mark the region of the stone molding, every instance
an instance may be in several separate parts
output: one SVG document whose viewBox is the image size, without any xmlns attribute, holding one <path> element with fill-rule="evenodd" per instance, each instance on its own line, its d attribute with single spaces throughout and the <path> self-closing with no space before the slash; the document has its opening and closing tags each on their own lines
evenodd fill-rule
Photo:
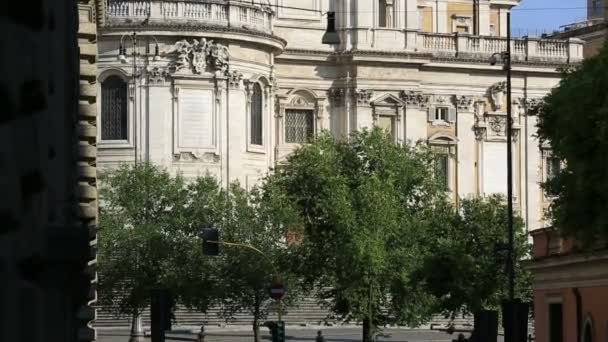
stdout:
<svg viewBox="0 0 608 342">
<path fill-rule="evenodd" d="M 407 91 L 405 90 L 400 92 L 400 97 L 405 103 L 407 107 L 411 107 L 423 109 L 429 106 L 430 100 L 431 95 L 418 91 Z"/>
</svg>

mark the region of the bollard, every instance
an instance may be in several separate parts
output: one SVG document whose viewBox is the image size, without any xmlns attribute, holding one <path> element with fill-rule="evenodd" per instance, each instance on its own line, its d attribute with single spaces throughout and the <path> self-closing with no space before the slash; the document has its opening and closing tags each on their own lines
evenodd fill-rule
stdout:
<svg viewBox="0 0 608 342">
<path fill-rule="evenodd" d="M 322 335 L 322 331 L 320 330 L 318 330 L 316 340 L 315 338 L 315 342 L 325 342 L 325 338 Z"/>
<path fill-rule="evenodd" d="M 200 331 L 197 335 L 197 342 L 204 342 L 205 338 L 204 327 L 202 324 Z"/>
</svg>

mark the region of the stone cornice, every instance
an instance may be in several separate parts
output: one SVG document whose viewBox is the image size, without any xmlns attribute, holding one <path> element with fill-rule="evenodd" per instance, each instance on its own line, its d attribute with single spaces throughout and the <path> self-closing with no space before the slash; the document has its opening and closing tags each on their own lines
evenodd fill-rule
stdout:
<svg viewBox="0 0 608 342">
<path fill-rule="evenodd" d="M 320 50 L 306 49 L 300 49 L 287 48 L 282 55 L 318 56 L 331 57 L 337 58 L 342 57 L 350 58 L 358 56 L 373 57 L 382 57 L 407 58 L 420 60 L 427 59 L 432 62 L 472 63 L 485 65 L 489 64 L 487 56 L 438 56 L 428 53 L 402 51 L 370 50 L 354 50 L 338 52 Z M 581 63 L 567 63 L 554 60 L 536 60 L 532 59 L 527 61 L 517 60 L 513 60 L 512 65 L 539 67 L 548 68 L 555 68 L 567 65 L 577 65 Z"/>
<path fill-rule="evenodd" d="M 287 44 L 286 40 L 275 35 L 255 30 L 249 30 L 236 27 L 230 27 L 218 25 L 201 25 L 200 23 L 196 23 L 156 22 L 143 26 L 135 23 L 129 24 L 122 22 L 114 22 L 106 20 L 106 23 L 99 27 L 100 34 L 109 33 L 119 31 L 132 31 L 135 26 L 140 31 L 172 31 L 203 32 L 231 33 L 244 35 L 254 38 L 265 38 L 277 42 L 284 49 Z"/>
</svg>

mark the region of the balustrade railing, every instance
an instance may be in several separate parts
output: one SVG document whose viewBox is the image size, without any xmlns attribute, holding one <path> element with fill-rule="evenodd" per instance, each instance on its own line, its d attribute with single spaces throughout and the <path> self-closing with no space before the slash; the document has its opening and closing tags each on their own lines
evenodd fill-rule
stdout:
<svg viewBox="0 0 608 342">
<path fill-rule="evenodd" d="M 450 34 L 422 33 L 416 33 L 416 49 L 431 53 L 436 52 L 444 54 L 448 53 L 480 55 L 491 54 L 498 52 L 502 52 L 507 50 L 507 39 L 503 37 L 497 37 L 477 36 Z M 532 58 L 552 60 L 564 60 L 569 62 L 582 60 L 582 49 L 583 41 L 577 39 L 563 40 L 552 40 L 531 38 L 533 39 L 512 39 L 511 44 L 512 55 L 517 59 L 528 59 Z"/>
<path fill-rule="evenodd" d="M 430 34 L 422 33 L 423 45 L 426 50 L 448 51 L 456 49 L 456 41 L 454 35 L 448 35 Z"/>
<path fill-rule="evenodd" d="M 109 0 L 107 4 L 107 16 L 110 22 L 123 20 L 128 17 L 139 18 L 150 18 L 149 25 L 155 22 L 180 21 L 185 21 L 192 24 L 200 23 L 236 27 L 241 27 L 271 33 L 273 28 L 273 14 L 270 8 L 263 7 L 256 3 L 240 2 L 200 1 L 196 2 L 185 0 Z"/>
</svg>

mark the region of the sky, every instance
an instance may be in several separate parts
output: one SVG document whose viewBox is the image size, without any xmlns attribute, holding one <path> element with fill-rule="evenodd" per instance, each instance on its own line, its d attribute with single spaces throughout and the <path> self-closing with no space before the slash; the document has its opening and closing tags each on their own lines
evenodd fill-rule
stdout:
<svg viewBox="0 0 608 342">
<path fill-rule="evenodd" d="M 527 30 L 530 36 L 546 32 L 550 33 L 554 30 L 558 30 L 560 26 L 577 21 L 585 19 L 586 15 L 586 0 L 521 0 L 521 4 L 514 9 L 512 16 L 512 33 L 517 36 L 525 35 Z"/>
</svg>

